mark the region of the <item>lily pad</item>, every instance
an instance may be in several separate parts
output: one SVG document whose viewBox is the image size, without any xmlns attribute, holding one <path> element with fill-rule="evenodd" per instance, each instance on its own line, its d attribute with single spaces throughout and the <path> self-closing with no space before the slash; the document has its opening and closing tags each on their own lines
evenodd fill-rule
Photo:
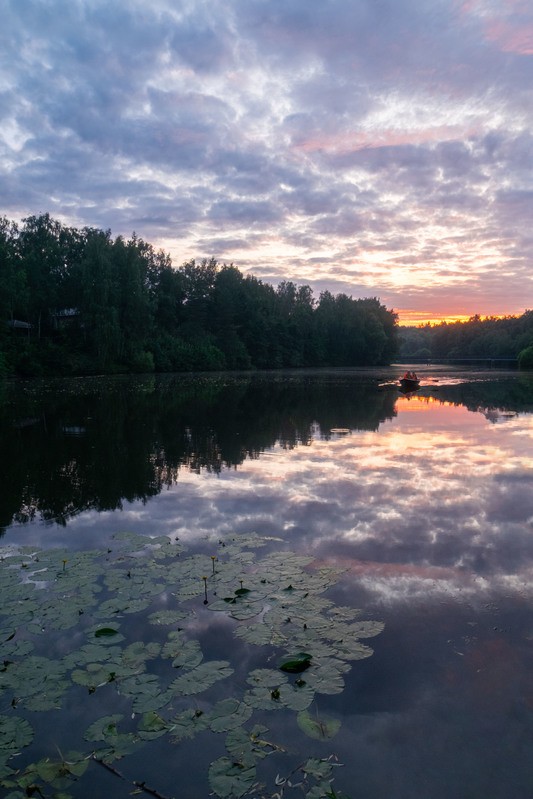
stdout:
<svg viewBox="0 0 533 799">
<path fill-rule="evenodd" d="M 213 732 L 223 732 L 231 730 L 244 724 L 251 716 L 253 712 L 252 708 L 243 702 L 233 698 L 229 698 L 221 701 L 216 704 L 209 714 L 210 722 L 210 727 Z"/>
<path fill-rule="evenodd" d="M 325 716 L 312 715 L 306 710 L 297 714 L 297 723 L 301 730 L 310 738 L 321 740 L 333 738 L 337 733 L 340 728 L 341 724 L 340 720 L 329 718 Z"/>
<path fill-rule="evenodd" d="M 162 736 L 168 731 L 169 725 L 161 716 L 154 711 L 149 711 L 143 715 L 137 729 L 139 737 L 144 740 L 151 740 Z"/>
<path fill-rule="evenodd" d="M 29 745 L 33 739 L 34 735 L 33 729 L 27 720 L 14 716 L 0 715 L 0 750 L 8 750 L 14 752 Z"/>
<path fill-rule="evenodd" d="M 209 727 L 209 716 L 201 710 L 197 708 L 189 708 L 173 718 L 169 724 L 169 729 L 172 741 L 177 744 L 183 740 L 193 738 L 197 732 L 203 731 Z"/>
<path fill-rule="evenodd" d="M 111 737 L 118 735 L 117 723 L 123 719 L 123 715 L 119 714 L 114 714 L 116 715 L 105 716 L 94 722 L 85 732 L 85 739 L 91 741 L 104 741 Z"/>
<path fill-rule="evenodd" d="M 280 664 L 279 668 L 283 671 L 290 673 L 300 673 L 309 668 L 311 661 L 312 655 L 305 652 L 300 652 L 295 655 L 286 659 Z"/>
<path fill-rule="evenodd" d="M 229 797 L 241 797 L 250 790 L 256 779 L 256 769 L 254 765 L 247 765 L 226 757 L 221 757 L 213 762 L 209 769 L 209 782 L 212 789 L 216 795 L 222 799 Z"/>
<path fill-rule="evenodd" d="M 227 678 L 232 674 L 234 670 L 227 661 L 211 661 L 201 663 L 195 668 L 181 675 L 172 682 L 170 690 L 173 695 L 191 695 L 200 693 L 213 685 L 218 681 Z"/>
</svg>

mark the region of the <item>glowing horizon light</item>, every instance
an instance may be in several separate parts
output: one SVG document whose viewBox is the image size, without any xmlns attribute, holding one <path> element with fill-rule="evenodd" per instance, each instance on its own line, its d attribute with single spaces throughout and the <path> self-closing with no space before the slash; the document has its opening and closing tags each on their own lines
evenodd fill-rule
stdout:
<svg viewBox="0 0 533 799">
<path fill-rule="evenodd" d="M 438 325 L 443 323 L 452 324 L 456 322 L 467 322 L 475 316 L 479 316 L 481 320 L 489 319 L 499 319 L 504 318 L 508 315 L 494 314 L 481 314 L 474 312 L 467 314 L 452 314 L 433 312 L 422 312 L 399 309 L 395 309 L 399 317 L 398 323 L 400 327 L 417 327 L 429 325 Z M 523 310 L 509 315 L 514 316 L 519 316 L 524 312 Z"/>
</svg>

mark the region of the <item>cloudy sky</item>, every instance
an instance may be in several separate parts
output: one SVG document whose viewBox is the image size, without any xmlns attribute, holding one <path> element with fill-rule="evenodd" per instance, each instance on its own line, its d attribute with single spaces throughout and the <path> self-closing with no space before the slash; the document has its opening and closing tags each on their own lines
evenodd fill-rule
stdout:
<svg viewBox="0 0 533 799">
<path fill-rule="evenodd" d="M 193 257 L 213 256 L 275 284 L 284 278 L 311 285 L 316 295 L 325 288 L 357 297 L 377 296 L 406 323 L 460 316 L 519 313 L 533 306 L 532 250 L 533 192 L 533 6 L 521 0 L 150 0 L 0 0 L 0 213 L 17 220 L 46 211 L 67 224 L 110 228 L 114 236 L 134 232 L 170 253 L 176 266 Z"/>
</svg>

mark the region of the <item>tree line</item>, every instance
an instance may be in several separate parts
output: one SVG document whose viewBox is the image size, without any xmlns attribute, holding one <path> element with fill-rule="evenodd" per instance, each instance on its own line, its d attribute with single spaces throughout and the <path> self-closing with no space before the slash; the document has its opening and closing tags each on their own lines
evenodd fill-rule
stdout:
<svg viewBox="0 0 533 799">
<path fill-rule="evenodd" d="M 397 353 L 397 315 L 374 297 L 362 299 L 323 291 L 316 301 L 310 287 L 283 280 L 276 288 L 250 275 L 244 275 L 232 264 L 219 264 L 215 259 L 191 260 L 174 269 L 169 255 L 134 234 L 129 240 L 99 229 L 68 227 L 46 214 L 26 218 L 20 225 L 5 218 L 0 219 L 0 373 L 18 375 L 109 374 L 117 372 L 154 372 L 374 365 L 391 363 Z"/>
<path fill-rule="evenodd" d="M 474 358 L 487 359 L 517 359 L 519 365 L 525 368 L 533 368 L 533 310 L 526 310 L 521 316 L 491 317 L 482 318 L 478 315 L 471 317 L 468 321 L 402 328 L 399 340 L 401 359 L 417 358 L 468 359 Z"/>
</svg>

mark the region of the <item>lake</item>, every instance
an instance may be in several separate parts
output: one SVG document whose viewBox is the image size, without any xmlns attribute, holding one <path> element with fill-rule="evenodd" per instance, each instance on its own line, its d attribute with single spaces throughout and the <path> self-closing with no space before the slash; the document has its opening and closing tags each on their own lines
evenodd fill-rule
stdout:
<svg viewBox="0 0 533 799">
<path fill-rule="evenodd" d="M 1 562 L 0 783 L 12 799 L 41 794 L 50 798 L 143 795 L 179 799 L 217 796 L 400 799 L 530 798 L 533 769 L 533 374 L 418 366 L 421 390 L 404 396 L 396 387 L 402 368 L 7 381 L 0 386 L 0 423 L 3 476 L 0 498 Z"/>
</svg>

